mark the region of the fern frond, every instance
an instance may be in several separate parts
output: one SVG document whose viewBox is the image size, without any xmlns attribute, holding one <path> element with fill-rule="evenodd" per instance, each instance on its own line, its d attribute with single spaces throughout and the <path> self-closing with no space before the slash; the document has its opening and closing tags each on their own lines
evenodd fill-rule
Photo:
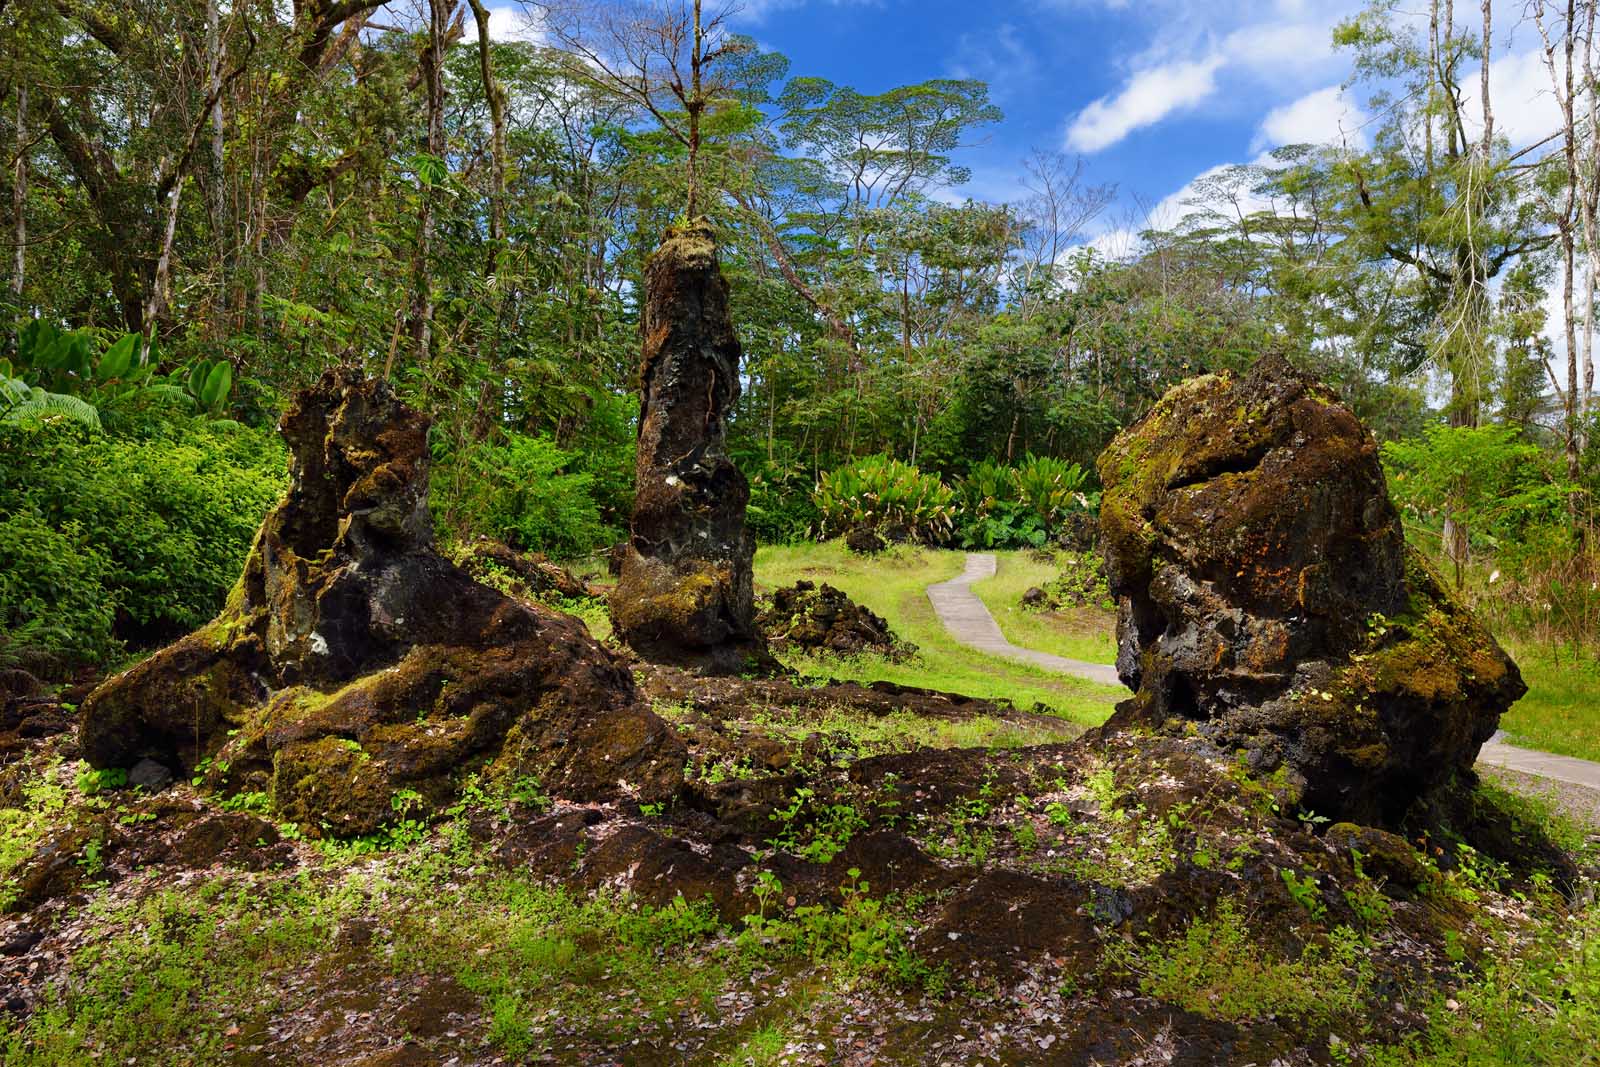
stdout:
<svg viewBox="0 0 1600 1067">
<path fill-rule="evenodd" d="M 35 387 L 28 397 L 7 405 L 0 412 L 0 423 L 15 424 L 36 420 L 45 421 L 56 418 L 64 418 L 96 431 L 102 429 L 98 411 L 95 406 L 79 398 L 63 394 L 51 393 Z"/>
</svg>

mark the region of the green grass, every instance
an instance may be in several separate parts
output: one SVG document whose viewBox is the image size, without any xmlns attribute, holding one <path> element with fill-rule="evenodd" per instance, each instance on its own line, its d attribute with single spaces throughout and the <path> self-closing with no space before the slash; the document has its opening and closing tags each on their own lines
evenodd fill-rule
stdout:
<svg viewBox="0 0 1600 1067">
<path fill-rule="evenodd" d="M 1143 991 L 1201 1016 L 1236 1021 L 1273 1017 L 1328 1022 L 1336 1018 L 1353 1019 L 1362 1012 L 1372 974 L 1358 935 L 1342 926 L 1331 933 L 1326 946 L 1312 941 L 1295 961 L 1276 957 L 1262 947 L 1236 901 L 1224 899 L 1211 919 L 1194 918 L 1182 934 L 1165 943 L 1114 946 L 1110 956 L 1137 974 Z"/>
<path fill-rule="evenodd" d="M 1430 1027 L 1398 1048 L 1379 1050 L 1368 1060 L 1377 1067 L 1589 1067 L 1600 1064 L 1600 905 L 1591 904 L 1561 918 L 1557 907 L 1545 922 L 1528 926 L 1522 939 L 1503 936 L 1480 974 L 1452 993 L 1453 1004 L 1436 1003 L 1428 1012 Z"/>
<path fill-rule="evenodd" d="M 943 749 L 977 747 L 1004 749 L 1043 744 L 1062 739 L 1056 724 L 1048 721 L 1039 726 L 1009 723 L 992 716 L 982 715 L 967 719 L 934 719 L 907 711 L 886 715 L 868 715 L 846 709 L 829 709 L 819 713 L 797 713 L 777 709 L 757 716 L 755 722 L 767 732 L 799 743 L 813 733 L 845 736 L 862 756 L 913 751 L 922 748 Z"/>
<path fill-rule="evenodd" d="M 1057 573 L 1056 565 L 1037 560 L 1027 551 L 997 551 L 997 574 L 993 577 L 972 584 L 973 591 L 987 606 L 1008 640 L 1021 647 L 1094 663 L 1113 663 L 1116 655 L 1114 613 L 1094 608 L 1074 608 L 1056 612 L 1025 611 L 1021 606 L 1022 595 L 1030 587 L 1046 585 Z"/>
<path fill-rule="evenodd" d="M 926 597 L 926 585 L 955 577 L 964 567 L 964 552 L 901 546 L 871 559 L 850 553 L 839 540 L 825 543 L 762 547 L 756 555 L 755 570 L 758 587 L 769 589 L 792 584 L 799 579 L 827 582 L 887 619 L 897 635 L 918 645 L 919 655 L 900 662 L 880 657 L 793 657 L 788 664 L 806 677 L 861 682 L 884 681 L 990 699 L 1006 699 L 1025 709 L 1037 703 L 1055 714 L 1089 726 L 1102 723 L 1125 692 L 978 652 L 956 642 L 941 625 Z"/>
<path fill-rule="evenodd" d="M 1574 662 L 1570 656 L 1553 657 L 1549 650 L 1506 644 L 1521 670 L 1530 691 L 1502 718 L 1502 725 L 1516 745 L 1592 760 L 1600 760 L 1600 666 L 1585 656 Z"/>
</svg>

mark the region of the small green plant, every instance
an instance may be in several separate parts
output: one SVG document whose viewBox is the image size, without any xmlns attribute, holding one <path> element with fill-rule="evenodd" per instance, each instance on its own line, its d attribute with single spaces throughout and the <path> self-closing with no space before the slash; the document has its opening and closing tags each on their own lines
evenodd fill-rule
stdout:
<svg viewBox="0 0 1600 1067">
<path fill-rule="evenodd" d="M 127 771 L 122 768 L 108 768 L 96 769 L 85 766 L 79 771 L 76 781 L 79 790 L 86 795 L 92 795 L 105 791 L 120 789 L 127 784 Z"/>
<path fill-rule="evenodd" d="M 781 830 L 771 843 L 774 847 L 793 852 L 810 861 L 824 864 L 829 862 L 848 845 L 854 834 L 866 826 L 866 819 L 853 805 L 841 802 L 821 803 L 811 787 L 799 787 L 788 806 L 771 814 L 770 818 L 781 825 Z"/>
<path fill-rule="evenodd" d="M 90 837 L 85 841 L 80 855 L 76 861 L 83 870 L 86 878 L 92 881 L 105 871 L 105 865 L 104 855 L 105 841 L 97 834 Z"/>
<path fill-rule="evenodd" d="M 1360 853 L 1356 852 L 1353 857 L 1356 879 L 1354 885 L 1343 890 L 1344 898 L 1364 930 L 1373 931 L 1385 928 L 1392 917 L 1392 906 L 1379 885 L 1365 874 Z"/>
<path fill-rule="evenodd" d="M 1359 936 L 1344 926 L 1332 931 L 1325 943 L 1310 943 L 1296 960 L 1276 958 L 1262 950 L 1235 901 L 1223 899 L 1210 919 L 1194 918 L 1182 934 L 1171 942 L 1113 947 L 1107 959 L 1138 974 L 1141 990 L 1199 1015 L 1236 1021 L 1277 1015 L 1325 1024 L 1336 1019 L 1359 1017 L 1373 973 Z"/>
<path fill-rule="evenodd" d="M 1074 821 L 1074 814 L 1069 806 L 1061 802 L 1051 802 L 1044 808 L 1046 817 L 1053 825 L 1063 828 L 1071 826 Z"/>
<path fill-rule="evenodd" d="M 264 815 L 271 813 L 271 797 L 266 793 L 257 791 L 241 793 L 226 797 L 220 803 L 221 808 L 226 811 L 241 811 Z"/>
<path fill-rule="evenodd" d="M 1314 874 L 1302 875 L 1290 868 L 1280 868 L 1279 874 L 1291 896 L 1307 913 L 1315 921 L 1321 921 L 1326 917 L 1327 909 L 1322 897 L 1321 890 Z"/>
<path fill-rule="evenodd" d="M 888 902 L 871 896 L 858 868 L 850 868 L 839 891 L 842 903 L 837 909 L 818 904 L 794 906 L 787 911 L 768 911 L 782 893 L 781 883 L 762 870 L 753 889 L 760 905 L 756 914 L 745 916 L 746 928 L 738 939 L 742 951 L 751 958 L 768 960 L 796 956 L 833 967 L 847 977 L 882 977 L 902 986 L 938 993 L 945 987 L 945 971 L 929 966 L 909 949 L 909 921 Z"/>
<path fill-rule="evenodd" d="M 537 776 L 524 774 L 514 778 L 507 792 L 508 796 L 513 800 L 533 808 L 541 810 L 549 809 L 554 801 L 544 788 L 541 781 Z"/>
</svg>

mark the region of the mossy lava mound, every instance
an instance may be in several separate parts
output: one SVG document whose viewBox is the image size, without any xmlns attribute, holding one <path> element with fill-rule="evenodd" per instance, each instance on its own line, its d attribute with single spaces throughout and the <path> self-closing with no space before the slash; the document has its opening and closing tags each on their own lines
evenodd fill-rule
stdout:
<svg viewBox="0 0 1600 1067">
<path fill-rule="evenodd" d="M 266 793 L 275 812 L 312 832 L 355 836 L 452 800 L 466 779 L 537 779 L 545 789 L 572 799 L 663 798 L 681 787 L 684 749 L 670 729 L 640 702 L 628 672 L 574 619 L 503 595 L 480 584 L 435 551 L 428 509 L 428 419 L 398 400 L 386 384 L 340 369 L 298 395 L 279 426 L 291 449 L 291 486 L 284 501 L 265 518 L 241 578 L 215 621 L 107 682 L 85 701 L 80 737 L 84 758 L 97 767 L 127 767 L 146 757 L 227 793 Z"/>
<path fill-rule="evenodd" d="M 1284 773 L 1302 793 L 1301 805 L 1324 815 L 1380 825 L 1396 825 L 1417 799 L 1469 770 L 1504 710 L 1526 691 L 1515 665 L 1405 540 L 1371 434 L 1328 388 L 1298 373 L 1282 358 L 1268 355 L 1247 374 L 1202 376 L 1172 389 L 1146 417 L 1120 435 L 1098 461 L 1103 484 L 1102 535 L 1111 591 L 1118 601 L 1119 674 L 1137 694 L 1119 707 L 1109 726 L 1193 724 L 1219 746 L 1247 752 L 1256 771 Z"/>
</svg>

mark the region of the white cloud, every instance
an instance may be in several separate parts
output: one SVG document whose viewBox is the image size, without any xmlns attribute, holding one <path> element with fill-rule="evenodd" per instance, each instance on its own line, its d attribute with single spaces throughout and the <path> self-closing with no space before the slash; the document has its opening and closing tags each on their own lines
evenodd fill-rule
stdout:
<svg viewBox="0 0 1600 1067">
<path fill-rule="evenodd" d="M 956 48 L 960 59 L 950 65 L 950 75 L 956 78 L 975 78 L 983 81 L 989 86 L 993 100 L 1003 101 L 1021 91 L 1038 74 L 1038 63 L 1023 34 L 1013 23 L 1004 22 L 979 34 L 963 33 Z"/>
<path fill-rule="evenodd" d="M 1362 126 L 1367 120 L 1366 114 L 1343 94 L 1339 86 L 1328 86 L 1271 110 L 1262 121 L 1254 142 L 1254 150 L 1293 144 L 1324 144 L 1347 145 L 1353 148 L 1365 148 L 1366 138 Z"/>
<path fill-rule="evenodd" d="M 1531 48 L 1522 52 L 1509 54 L 1494 60 L 1490 66 L 1490 98 L 1497 130 L 1506 136 L 1514 146 L 1523 146 L 1537 142 L 1561 128 L 1562 118 L 1541 49 Z M 1472 122 L 1481 129 L 1481 107 L 1474 93 L 1471 98 Z M 1561 61 L 1558 55 L 1556 69 L 1561 70 Z"/>
<path fill-rule="evenodd" d="M 1082 245 L 1067 250 L 1063 255 L 1063 259 L 1069 257 L 1080 248 L 1088 248 L 1103 258 L 1114 261 L 1130 260 L 1139 246 L 1139 237 L 1135 230 L 1125 227 L 1118 227 L 1103 232 L 1091 238 Z"/>
<path fill-rule="evenodd" d="M 1212 56 L 1200 61 L 1181 62 L 1148 68 L 1136 73 L 1119 93 L 1092 101 L 1073 121 L 1066 136 L 1067 147 L 1079 151 L 1096 152 L 1115 144 L 1135 130 L 1157 123 L 1169 115 L 1194 106 L 1209 97 L 1216 89 L 1216 74 L 1223 61 L 1221 56 Z"/>
<path fill-rule="evenodd" d="M 545 39 L 539 18 L 524 8 L 503 6 L 489 8 L 489 32 L 492 40 L 503 42 L 517 42 L 542 43 Z"/>
<path fill-rule="evenodd" d="M 1287 95 L 1305 92 L 1345 71 L 1348 61 L 1334 52 L 1331 38 L 1334 24 L 1357 9 L 1356 0 L 1276 0 L 1272 4 L 1226 5 L 1204 0 L 1149 0 L 1140 12 L 1155 28 L 1147 48 L 1126 60 L 1132 72 L 1119 91 L 1098 98 L 1074 118 L 1069 128 L 1068 147 L 1089 153 L 1112 146 L 1136 130 L 1229 92 L 1220 106 L 1231 111 L 1253 99 L 1280 100 Z"/>
</svg>

